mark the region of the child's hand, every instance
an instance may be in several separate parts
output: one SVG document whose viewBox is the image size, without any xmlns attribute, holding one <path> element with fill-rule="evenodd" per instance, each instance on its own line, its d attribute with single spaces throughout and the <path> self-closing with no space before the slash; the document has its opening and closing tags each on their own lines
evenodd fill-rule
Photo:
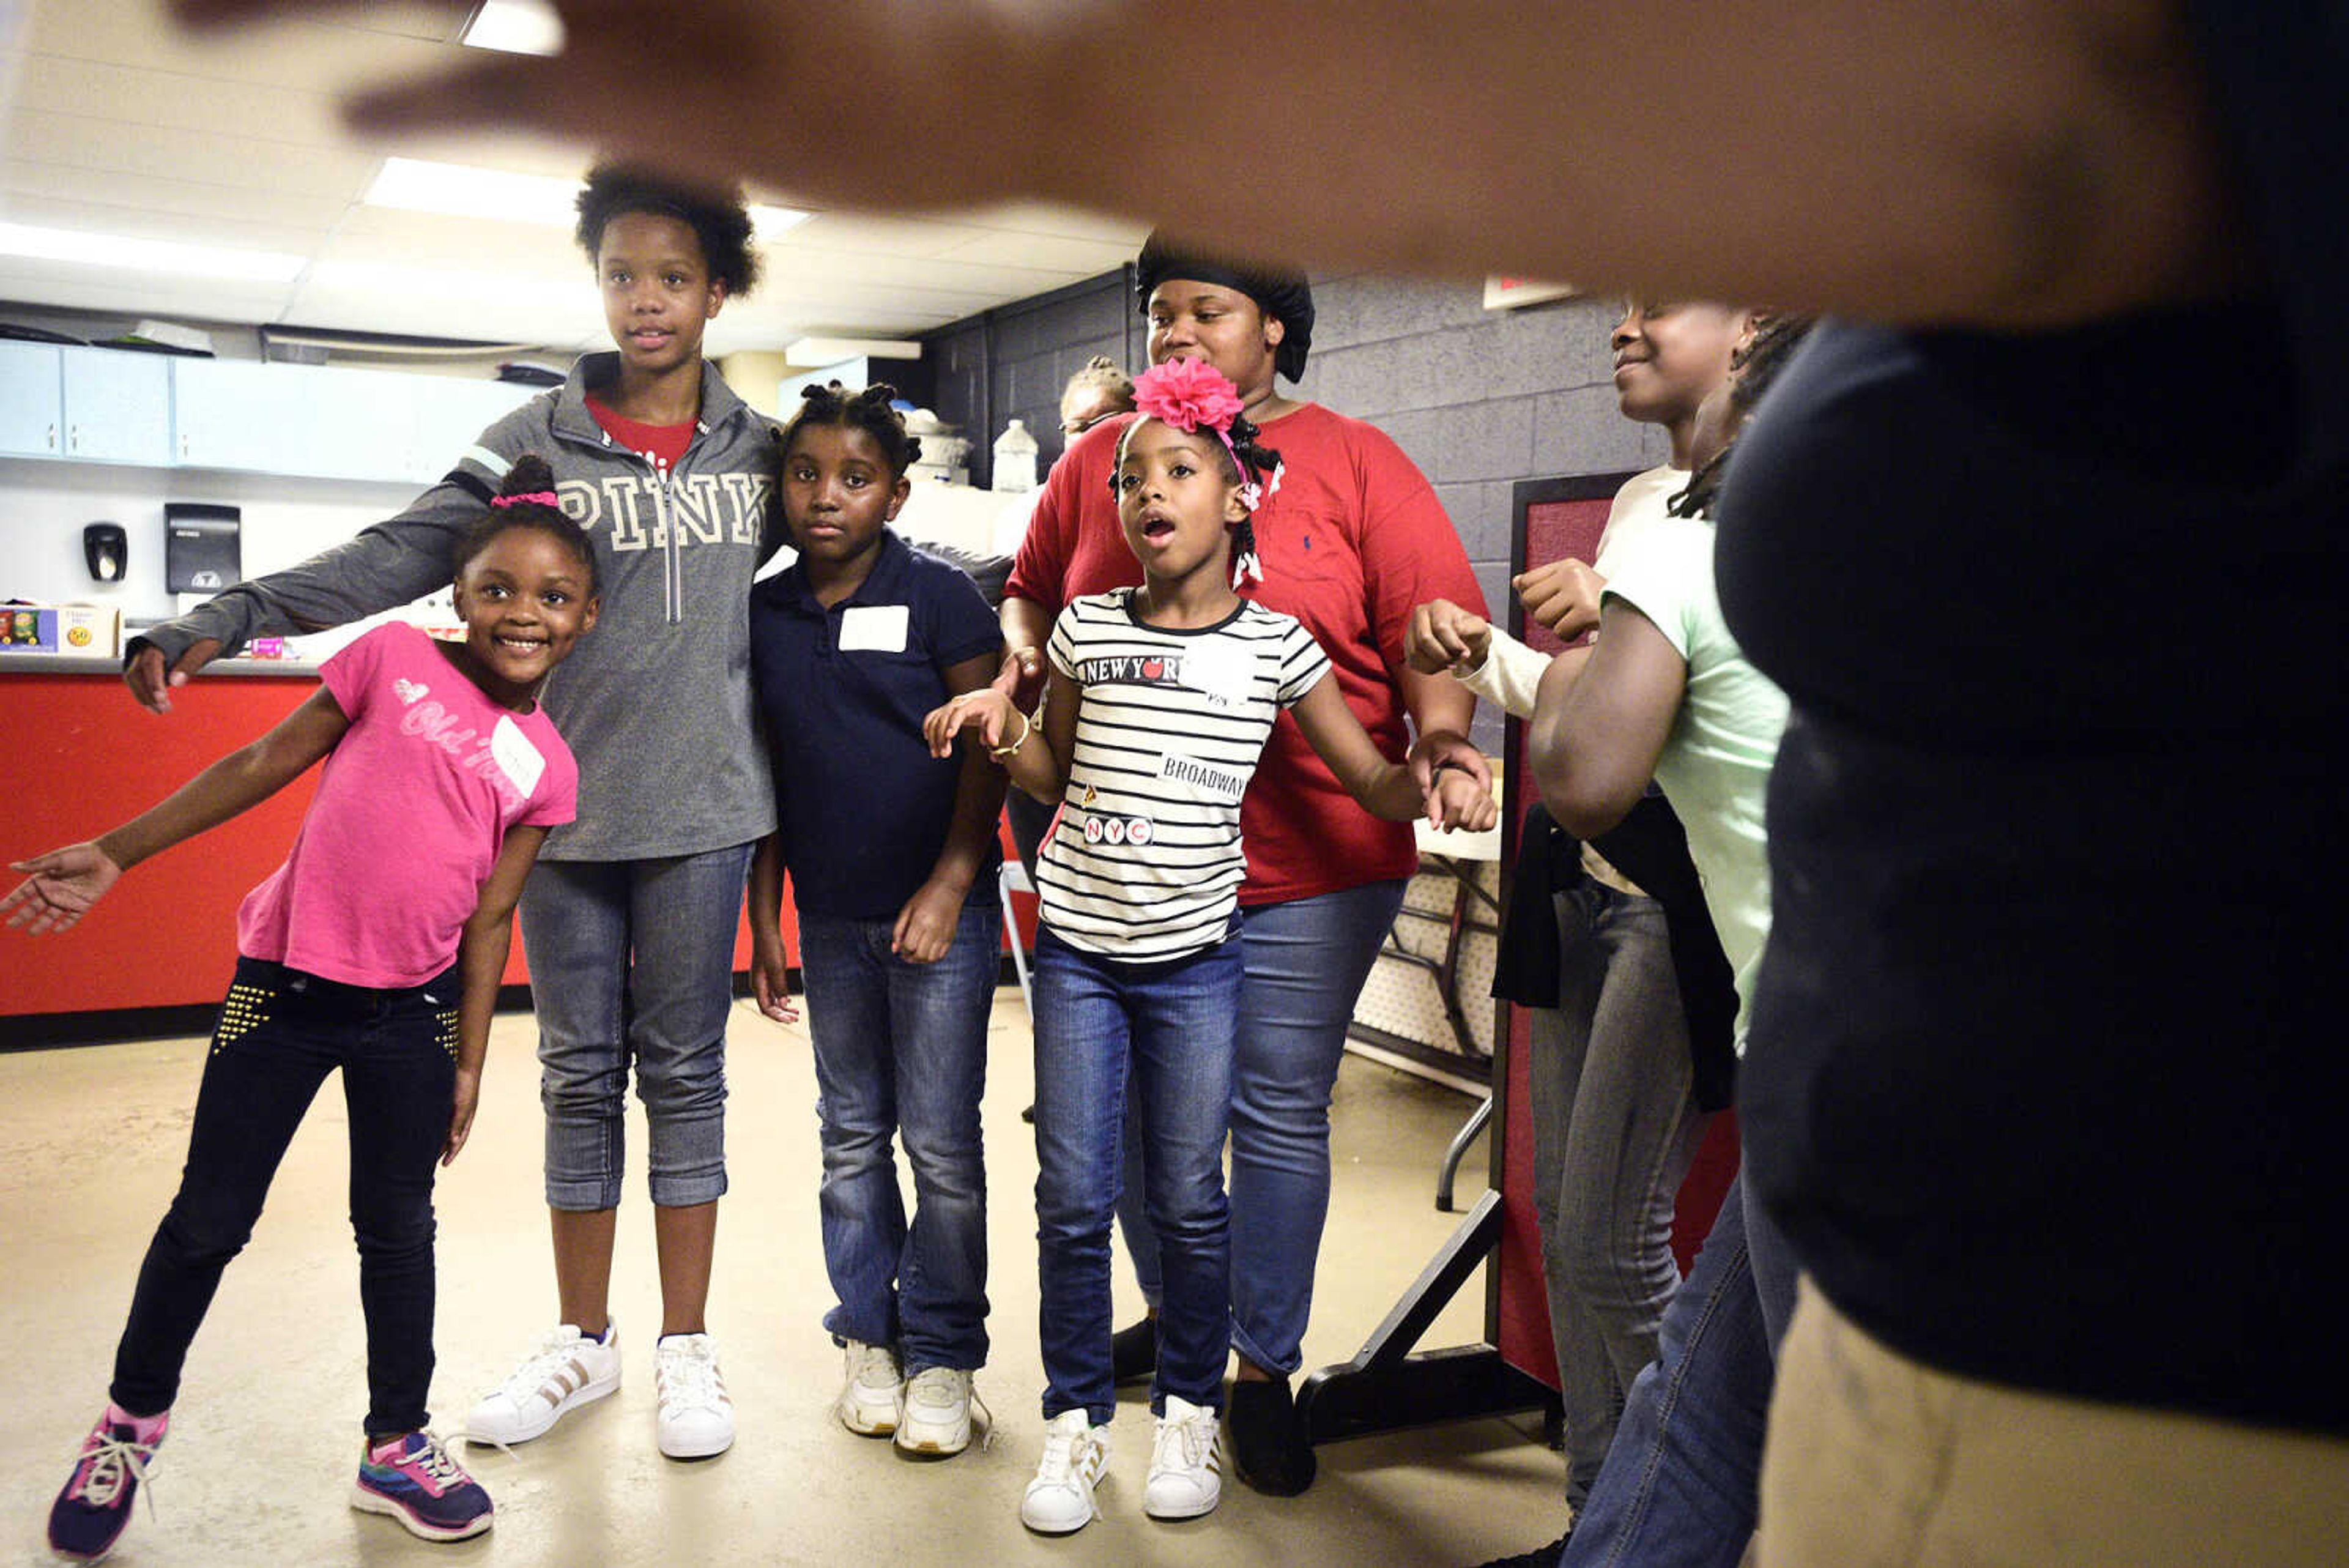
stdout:
<svg viewBox="0 0 2349 1568">
<path fill-rule="evenodd" d="M 459 1066 L 455 1074 L 452 1113 L 440 1163 L 444 1168 L 452 1163 L 466 1144 L 478 1106 L 481 1070 Z"/>
<path fill-rule="evenodd" d="M 1405 632 L 1404 653 L 1410 667 L 1423 674 L 1471 673 L 1482 667 L 1491 645 L 1491 627 L 1485 618 L 1446 599 L 1436 598 L 1413 608 Z"/>
<path fill-rule="evenodd" d="M 1527 615 L 1564 641 L 1571 641 L 1598 628 L 1600 613 L 1600 594 L 1606 581 L 1587 563 L 1566 557 L 1517 575 L 1511 583 Z"/>
<path fill-rule="evenodd" d="M 770 933 L 754 930 L 751 977 L 755 1002 L 762 1014 L 776 1023 L 790 1023 L 798 1022 L 801 1013 L 790 998 L 787 959 L 779 927 Z"/>
<path fill-rule="evenodd" d="M 991 748 L 1000 744 L 1016 711 L 1011 700 L 999 691 L 991 688 L 958 694 L 924 718 L 923 730 L 933 756 L 943 759 L 951 755 L 957 736 L 966 729 L 976 731 L 983 745 Z"/>
<path fill-rule="evenodd" d="M 0 901 L 0 910 L 7 910 L 7 927 L 26 926 L 31 935 L 68 929 L 83 917 L 121 876 L 120 868 L 94 843 L 84 842 L 10 865 L 13 870 L 26 874 L 27 878 Z"/>
<path fill-rule="evenodd" d="M 1498 823 L 1498 811 L 1488 788 L 1460 769 L 1445 769 L 1439 774 L 1431 793 L 1430 821 L 1440 831 L 1460 830 L 1478 833 L 1491 828 Z"/>
<path fill-rule="evenodd" d="M 959 890 L 934 877 L 924 882 L 900 911 L 893 936 L 893 953 L 911 963 L 928 964 L 946 955 L 953 941 L 968 888 Z"/>
</svg>

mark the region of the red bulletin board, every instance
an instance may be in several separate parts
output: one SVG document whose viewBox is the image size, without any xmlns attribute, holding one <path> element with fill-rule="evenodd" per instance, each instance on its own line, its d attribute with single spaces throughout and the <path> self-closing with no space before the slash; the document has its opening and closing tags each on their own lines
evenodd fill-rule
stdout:
<svg viewBox="0 0 2349 1568">
<path fill-rule="evenodd" d="M 1526 1062 L 1530 1041 L 1529 1022 L 1523 1009 L 1504 1003 L 1498 1037 L 1506 1042 L 1495 1088 L 1497 1137 L 1492 1151 L 1492 1185 L 1502 1193 L 1502 1228 L 1491 1284 L 1492 1338 L 1505 1363 L 1554 1387 L 1557 1382 L 1534 1196 L 1531 1118 Z M 1614 473 L 1520 483 L 1516 486 L 1513 573 L 1567 556 L 1593 562 L 1613 496 L 1630 473 Z M 1738 1149 L 1733 1115 L 1717 1116 L 1679 1194 L 1672 1241 L 1684 1272 L 1708 1230 L 1736 1169 Z M 1526 725 L 1513 718 L 1506 723 L 1503 867 L 1505 906 L 1514 891 L 1511 884 L 1525 815 L 1537 798 L 1526 758 Z M 1508 607 L 1507 628 L 1528 645 L 1553 655 L 1565 646 L 1537 622 L 1529 626 L 1514 597 Z"/>
</svg>

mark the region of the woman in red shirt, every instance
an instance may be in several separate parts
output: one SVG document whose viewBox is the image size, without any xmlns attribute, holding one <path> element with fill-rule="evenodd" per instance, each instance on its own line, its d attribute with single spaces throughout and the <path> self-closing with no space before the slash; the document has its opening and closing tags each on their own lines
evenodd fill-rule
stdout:
<svg viewBox="0 0 2349 1568">
<path fill-rule="evenodd" d="M 1296 1420 L 1288 1378 L 1299 1366 L 1330 1186 L 1328 1106 L 1352 1006 L 1418 863 L 1411 826 L 1374 820 L 1351 799 L 1285 716 L 1276 727 L 1241 811 L 1248 875 L 1240 895 L 1245 964 L 1231 1122 L 1232 1308 L 1238 1376 L 1230 1406 L 1235 1468 L 1258 1491 L 1292 1496 L 1311 1483 L 1315 1460 Z M 1150 361 L 1203 358 L 1232 380 L 1266 442 L 1284 455 L 1284 472 L 1255 517 L 1262 578 L 1239 585 L 1243 595 L 1299 619 L 1330 658 L 1349 707 L 1387 755 L 1408 750 L 1415 772 L 1458 765 L 1485 779 L 1485 761 L 1466 738 L 1475 699 L 1456 683 L 1417 675 L 1403 659 L 1412 607 L 1433 593 L 1484 604 L 1457 534 L 1425 478 L 1391 439 L 1371 426 L 1278 393 L 1275 377 L 1302 375 L 1315 313 L 1305 277 L 1180 250 L 1154 234 L 1139 256 L 1136 290 L 1149 321 Z M 1123 417 L 1088 430 L 1053 467 L 1014 566 L 1001 607 L 1009 671 L 1016 668 L 1024 706 L 1041 673 L 1040 649 L 1061 606 L 1073 597 L 1140 583 L 1139 564 L 1123 538 L 1109 482 Z M 1130 1171 L 1119 1213 L 1146 1298 L 1156 1302 L 1156 1246 Z M 1122 1345 L 1150 1342 L 1140 1325 L 1120 1335 Z"/>
</svg>

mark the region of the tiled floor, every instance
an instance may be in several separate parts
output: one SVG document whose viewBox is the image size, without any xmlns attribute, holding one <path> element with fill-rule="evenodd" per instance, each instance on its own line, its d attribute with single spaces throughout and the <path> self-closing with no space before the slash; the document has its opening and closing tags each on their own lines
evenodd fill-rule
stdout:
<svg viewBox="0 0 2349 1568">
<path fill-rule="evenodd" d="M 630 1564 L 1301 1563 L 1314 1565 L 1472 1563 L 1553 1537 L 1561 1524 L 1563 1460 L 1539 1444 L 1535 1421 L 1489 1419 L 1325 1448 L 1319 1483 L 1299 1500 L 1265 1500 L 1233 1481 L 1214 1515 L 1177 1526 L 1141 1517 L 1148 1416 L 1132 1390 L 1116 1426 L 1102 1520 L 1066 1541 L 1029 1536 L 1016 1512 L 1040 1440 L 1032 1215 L 1027 1026 L 1016 989 L 999 994 L 987 1125 L 991 1159 L 994 1356 L 978 1386 L 999 1417 L 996 1444 L 946 1462 L 915 1463 L 829 1419 L 839 1360 L 817 1320 L 829 1302 L 817 1238 L 814 1093 L 807 1037 L 738 1006 L 730 1036 L 732 1189 L 724 1206 L 712 1319 L 740 1418 L 740 1441 L 722 1459 L 688 1466 L 662 1460 L 652 1445 L 650 1339 L 658 1307 L 640 1174 L 623 1210 L 614 1297 L 627 1354 L 622 1391 L 511 1456 L 466 1450 L 500 1506 L 498 1527 L 476 1542 L 430 1547 L 346 1506 L 365 1393 L 355 1262 L 344 1212 L 344 1109 L 331 1080 L 294 1146 L 252 1246 L 231 1268 L 191 1359 L 172 1434 L 116 1560 L 127 1565 L 372 1563 Z M 0 1561 L 40 1561 L 45 1508 L 98 1404 L 139 1259 L 176 1182 L 203 1043 L 181 1040 L 0 1056 L 0 1359 L 7 1419 L 0 1430 Z M 540 1125 L 528 1019 L 499 1020 L 474 1142 L 440 1184 L 438 1423 L 448 1429 L 554 1316 L 539 1178 Z M 1340 1077 L 1333 1140 L 1337 1177 L 1307 1367 L 1350 1356 L 1456 1223 L 1431 1202 L 1438 1158 L 1472 1103 L 1453 1092 L 1350 1057 Z M 1431 1347 L 1481 1338 L 1482 1291 L 1471 1284 L 1427 1338 Z M 1136 1307 L 1130 1279 L 1119 1278 L 1119 1321 Z M 1464 1199 L 1484 1167 L 1480 1144 L 1463 1175 Z"/>
</svg>

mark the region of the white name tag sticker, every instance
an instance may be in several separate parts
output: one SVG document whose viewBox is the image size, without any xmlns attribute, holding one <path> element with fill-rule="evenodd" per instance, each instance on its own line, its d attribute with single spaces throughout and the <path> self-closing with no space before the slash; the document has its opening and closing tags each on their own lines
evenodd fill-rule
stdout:
<svg viewBox="0 0 2349 1568">
<path fill-rule="evenodd" d="M 839 646 L 842 651 L 869 650 L 885 652 L 903 652 L 906 646 L 908 631 L 908 607 L 904 606 L 854 606 L 844 610 L 842 618 Z"/>
<path fill-rule="evenodd" d="M 1187 652 L 1182 665 L 1181 680 L 1185 686 L 1202 692 L 1218 704 L 1228 707 L 1246 701 L 1254 687 L 1255 660 L 1246 649 L 1226 643 L 1209 642 Z"/>
<path fill-rule="evenodd" d="M 1163 754 L 1158 775 L 1167 782 L 1187 786 L 1208 799 L 1227 804 L 1237 804 L 1244 795 L 1249 775 L 1234 769 L 1171 753 Z"/>
<path fill-rule="evenodd" d="M 532 796 L 547 766 L 543 756 L 510 716 L 501 716 L 493 728 L 490 742 L 492 760 L 525 799 Z"/>
</svg>

